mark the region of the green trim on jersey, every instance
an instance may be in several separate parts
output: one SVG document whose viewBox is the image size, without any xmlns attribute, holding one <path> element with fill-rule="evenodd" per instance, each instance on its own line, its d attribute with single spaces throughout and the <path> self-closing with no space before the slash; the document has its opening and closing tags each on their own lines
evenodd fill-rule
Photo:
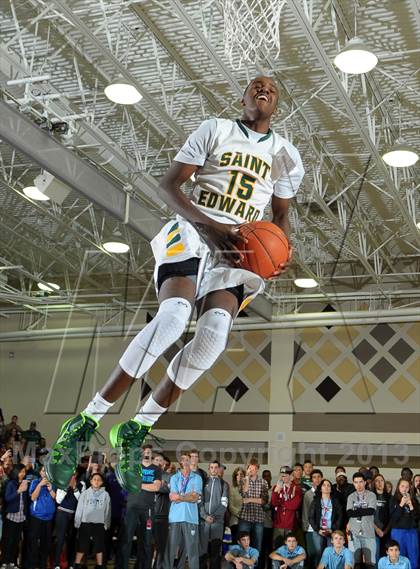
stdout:
<svg viewBox="0 0 420 569">
<path fill-rule="evenodd" d="M 242 132 L 245 134 L 246 138 L 250 138 L 248 132 L 246 128 L 243 124 L 240 119 L 236 119 L 236 122 Z M 273 132 L 270 128 L 267 133 L 260 138 L 257 142 L 257 143 L 262 142 L 266 140 L 272 136 Z"/>
</svg>

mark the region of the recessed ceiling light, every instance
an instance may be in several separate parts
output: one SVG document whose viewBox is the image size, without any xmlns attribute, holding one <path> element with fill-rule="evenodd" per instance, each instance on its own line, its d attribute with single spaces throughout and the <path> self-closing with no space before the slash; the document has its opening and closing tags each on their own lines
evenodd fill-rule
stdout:
<svg viewBox="0 0 420 569">
<path fill-rule="evenodd" d="M 419 157 L 417 153 L 409 146 L 406 144 L 397 142 L 382 155 L 382 157 L 386 164 L 393 167 L 406 167 L 413 166 L 417 161 Z"/>
<path fill-rule="evenodd" d="M 318 282 L 315 280 L 311 278 L 298 278 L 294 280 L 295 285 L 300 288 L 314 288 L 318 286 Z"/>
<path fill-rule="evenodd" d="M 136 88 L 128 83 L 123 82 L 119 81 L 111 84 L 106 87 L 104 91 L 107 98 L 113 102 L 118 104 L 127 105 L 131 105 L 139 102 L 143 97 Z"/>
<path fill-rule="evenodd" d="M 57 290 L 60 290 L 60 286 L 57 284 L 49 282 L 47 284 L 41 283 L 43 282 L 38 282 L 37 285 L 40 290 L 48 292 L 53 292 Z"/>
<path fill-rule="evenodd" d="M 377 57 L 359 38 L 355 37 L 348 41 L 346 45 L 336 56 L 334 60 L 335 65 L 342 71 L 349 74 L 360 74 L 369 72 L 375 67 L 378 61 Z"/>
<path fill-rule="evenodd" d="M 31 199 L 38 201 L 48 201 L 50 198 L 42 192 L 35 186 L 28 186 L 24 188 L 23 189 L 23 193 L 28 197 Z"/>
<path fill-rule="evenodd" d="M 416 225 L 419 230 L 420 230 L 420 220 L 419 223 L 418 221 Z"/>
<path fill-rule="evenodd" d="M 124 253 L 126 253 L 129 249 L 130 248 L 128 244 L 121 242 L 114 241 L 104 242 L 103 247 L 107 252 L 119 254 Z"/>
</svg>

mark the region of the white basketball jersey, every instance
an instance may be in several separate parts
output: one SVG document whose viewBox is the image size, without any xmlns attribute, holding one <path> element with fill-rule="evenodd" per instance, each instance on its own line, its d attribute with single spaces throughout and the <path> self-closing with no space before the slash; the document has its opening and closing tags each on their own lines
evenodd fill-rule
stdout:
<svg viewBox="0 0 420 569">
<path fill-rule="evenodd" d="M 223 223 L 243 223 L 262 219 L 266 207 L 271 201 L 273 194 L 278 197 L 288 199 L 295 196 L 304 174 L 304 170 L 298 150 L 284 138 L 271 131 L 264 135 L 251 130 L 240 121 L 213 118 L 203 122 L 198 129 L 191 134 L 175 158 L 176 161 L 201 166 L 196 174 L 196 181 L 193 192 L 192 200 L 198 208 L 211 218 Z"/>
</svg>

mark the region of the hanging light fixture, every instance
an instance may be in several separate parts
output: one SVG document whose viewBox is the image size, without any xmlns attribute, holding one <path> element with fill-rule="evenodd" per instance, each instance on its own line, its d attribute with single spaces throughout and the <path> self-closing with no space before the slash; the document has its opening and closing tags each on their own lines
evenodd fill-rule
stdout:
<svg viewBox="0 0 420 569">
<path fill-rule="evenodd" d="M 400 140 L 397 140 L 395 144 L 390 147 L 383 153 L 382 157 L 385 163 L 392 167 L 409 167 L 414 165 L 417 161 L 419 157 L 416 151 L 414 151 L 411 147 Z"/>
<path fill-rule="evenodd" d="M 37 186 L 28 186 L 24 188 L 23 189 L 23 193 L 29 198 L 33 200 L 40 201 L 48 201 L 50 198 L 36 187 Z"/>
<path fill-rule="evenodd" d="M 377 57 L 366 45 L 359 37 L 354 37 L 348 41 L 346 45 L 336 56 L 334 60 L 335 65 L 342 71 L 349 74 L 360 74 L 369 72 L 377 65 L 378 61 Z"/>
<path fill-rule="evenodd" d="M 122 77 L 118 77 L 117 79 L 107 86 L 104 90 L 106 97 L 111 101 L 118 104 L 125 105 L 130 105 L 138 103 L 143 97 L 140 93 L 136 88 L 136 87 L 129 83 Z"/>
<path fill-rule="evenodd" d="M 294 283 L 297 287 L 302 288 L 314 288 L 318 286 L 318 282 L 314 279 L 310 278 L 295 278 Z"/>
<path fill-rule="evenodd" d="M 60 290 L 60 286 L 58 284 L 49 282 L 46 284 L 45 284 L 42 282 L 38 282 L 37 285 L 40 290 L 47 292 L 54 292 L 58 290 Z"/>
<path fill-rule="evenodd" d="M 130 249 L 129 245 L 121 241 L 108 241 L 110 242 L 106 242 L 102 245 L 105 250 L 110 253 L 120 254 L 125 253 Z"/>
</svg>

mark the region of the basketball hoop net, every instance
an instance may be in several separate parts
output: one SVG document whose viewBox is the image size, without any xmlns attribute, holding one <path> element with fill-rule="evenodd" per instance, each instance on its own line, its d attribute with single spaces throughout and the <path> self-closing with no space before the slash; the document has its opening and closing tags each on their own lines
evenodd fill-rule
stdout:
<svg viewBox="0 0 420 569">
<path fill-rule="evenodd" d="M 219 0 L 223 11 L 224 21 L 224 40 L 225 54 L 233 68 L 240 68 L 243 62 L 254 63 L 258 60 L 259 56 L 258 52 L 261 47 L 262 52 L 277 57 L 280 52 L 280 35 L 279 26 L 281 11 L 287 0 Z"/>
</svg>

